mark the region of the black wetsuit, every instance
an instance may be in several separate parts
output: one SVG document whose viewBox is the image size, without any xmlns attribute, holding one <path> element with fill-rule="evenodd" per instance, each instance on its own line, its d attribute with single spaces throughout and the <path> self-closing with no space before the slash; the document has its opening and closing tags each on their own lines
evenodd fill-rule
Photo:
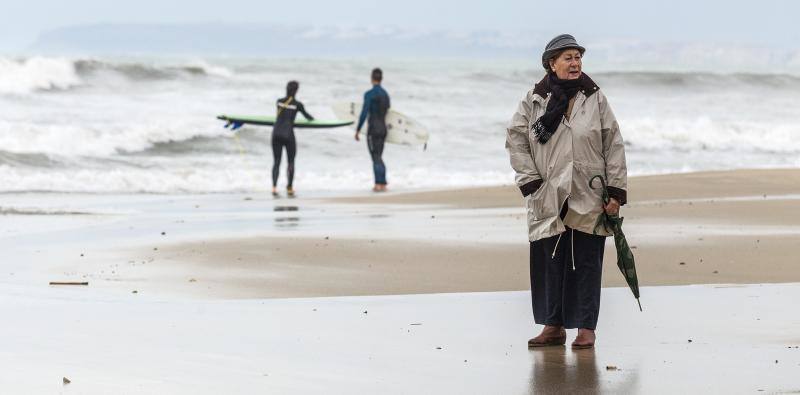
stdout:
<svg viewBox="0 0 800 395">
<path fill-rule="evenodd" d="M 273 187 L 276 187 L 278 178 L 283 148 L 286 147 L 288 164 L 287 169 L 287 175 L 288 179 L 287 188 L 291 188 L 293 184 L 294 172 L 294 163 L 296 152 L 296 144 L 294 132 L 294 122 L 298 112 L 302 113 L 305 118 L 309 120 L 315 119 L 305 111 L 303 104 L 292 97 L 285 97 L 277 100 L 277 115 L 271 138 L 274 162 L 272 170 L 272 175 Z"/>
<path fill-rule="evenodd" d="M 388 111 L 390 107 L 390 99 L 388 93 L 379 85 L 374 85 L 372 89 L 364 94 L 364 102 L 357 129 L 360 130 L 364 122 L 368 118 L 367 144 L 372 160 L 375 179 L 375 184 L 380 185 L 386 185 L 386 169 L 382 157 L 384 144 L 387 133 L 387 128 L 385 120 Z"/>
</svg>

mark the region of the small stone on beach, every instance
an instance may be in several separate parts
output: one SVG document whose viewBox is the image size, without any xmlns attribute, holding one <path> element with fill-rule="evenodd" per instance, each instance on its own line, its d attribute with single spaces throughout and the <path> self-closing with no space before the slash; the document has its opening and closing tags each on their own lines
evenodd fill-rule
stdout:
<svg viewBox="0 0 800 395">
<path fill-rule="evenodd" d="M 607 367 L 606 365 L 606 370 L 609 371 L 616 371 L 619 369 L 616 366 L 612 365 L 608 365 Z"/>
<path fill-rule="evenodd" d="M 67 384 L 71 383 L 71 380 L 65 377 L 63 377 L 62 380 L 63 384 Z"/>
<path fill-rule="evenodd" d="M 132 294 L 138 294 L 138 290 L 134 290 L 133 289 Z"/>
<path fill-rule="evenodd" d="M 162 231 L 161 234 L 162 235 L 166 235 L 166 232 Z"/>
<path fill-rule="evenodd" d="M 679 265 L 686 265 L 686 263 L 684 262 L 680 262 Z"/>
</svg>

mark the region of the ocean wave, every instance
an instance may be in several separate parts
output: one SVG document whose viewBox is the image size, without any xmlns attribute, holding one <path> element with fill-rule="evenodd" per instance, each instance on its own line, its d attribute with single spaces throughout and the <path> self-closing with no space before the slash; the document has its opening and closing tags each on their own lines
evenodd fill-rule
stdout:
<svg viewBox="0 0 800 395">
<path fill-rule="evenodd" d="M 733 151 L 745 153 L 763 153 L 800 154 L 800 142 L 797 138 L 800 127 L 799 123 L 773 123 L 746 121 L 719 121 L 706 116 L 690 119 L 660 119 L 648 117 L 639 117 L 620 120 L 624 127 L 625 142 L 635 149 L 661 150 L 702 151 L 712 152 Z"/>
<path fill-rule="evenodd" d="M 57 210 L 53 210 L 33 208 L 24 208 L 4 207 L 0 206 L 0 215 L 32 216 L 64 216 L 87 215 L 91 215 L 94 213 L 77 211 Z"/>
<path fill-rule="evenodd" d="M 145 81 L 170 80 L 189 77 L 213 77 L 228 78 L 234 75 L 232 71 L 224 67 L 211 65 L 203 61 L 196 61 L 185 64 L 176 65 L 133 62 L 109 62 L 91 59 L 75 60 L 73 64 L 78 75 L 88 78 L 95 76 L 101 73 L 112 72 L 134 81 Z"/>
<path fill-rule="evenodd" d="M 122 154 L 146 153 L 161 154 L 186 152 L 211 151 L 215 145 L 221 145 L 232 139 L 232 133 L 210 117 L 207 122 L 201 118 L 197 120 L 193 119 L 157 120 L 94 125 L 66 124 L 51 123 L 43 124 L 31 121 L 21 122 L 0 121 L 0 164 L 36 166 L 48 166 L 64 162 L 51 163 L 54 157 L 69 158 L 110 158 Z M 249 139 L 250 134 L 241 133 L 241 139 Z M 218 152 L 227 152 L 225 147 Z"/>
<path fill-rule="evenodd" d="M 34 57 L 25 59 L 18 59 L 0 58 L 0 94 L 24 94 L 39 91 L 65 90 L 83 85 L 85 81 L 76 73 L 74 61 L 64 58 L 56 58 Z"/>
<path fill-rule="evenodd" d="M 686 72 L 607 72 L 589 73 L 593 79 L 596 79 L 601 86 L 614 86 L 618 84 L 625 86 L 631 85 L 640 88 L 655 87 L 701 89 L 706 88 L 722 88 L 726 90 L 746 87 L 794 90 L 800 88 L 800 76 L 785 74 L 731 73 Z"/>
<path fill-rule="evenodd" d="M 3 165 L 15 167 L 32 167 L 47 168 L 61 166 L 62 162 L 42 153 L 17 153 L 0 150 L 0 165 Z"/>
<path fill-rule="evenodd" d="M 225 67 L 212 65 L 202 60 L 188 62 L 181 64 L 163 64 L 129 61 L 108 61 L 93 59 L 73 59 L 58 57 L 0 58 L 0 94 L 26 94 L 51 91 L 64 91 L 88 85 L 102 85 L 104 77 L 111 75 L 133 82 L 202 78 L 231 78 L 235 73 Z"/>
</svg>

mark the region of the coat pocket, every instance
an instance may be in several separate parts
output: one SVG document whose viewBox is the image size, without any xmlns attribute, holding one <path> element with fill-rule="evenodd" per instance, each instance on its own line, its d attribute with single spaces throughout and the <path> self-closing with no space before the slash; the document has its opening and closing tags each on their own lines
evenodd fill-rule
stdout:
<svg viewBox="0 0 800 395">
<path fill-rule="evenodd" d="M 570 206 L 573 211 L 582 214 L 593 214 L 603 212 L 602 191 L 600 180 L 595 180 L 594 185 L 596 188 L 592 189 L 588 182 L 596 175 L 601 175 L 604 179 L 606 176 L 604 167 L 600 165 L 591 165 L 580 162 L 575 162 L 575 169 L 574 176 L 577 188 L 573 188 L 573 194 L 570 200 Z"/>
<path fill-rule="evenodd" d="M 558 205 L 557 192 L 556 188 L 552 187 L 546 180 L 534 193 L 528 196 L 526 202 L 528 215 L 531 220 L 539 220 L 552 217 L 557 215 L 559 210 Z"/>
</svg>

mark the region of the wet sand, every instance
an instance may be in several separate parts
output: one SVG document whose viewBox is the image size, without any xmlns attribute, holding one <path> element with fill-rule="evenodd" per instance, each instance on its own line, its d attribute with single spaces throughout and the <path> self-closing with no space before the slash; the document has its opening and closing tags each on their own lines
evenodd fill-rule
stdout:
<svg viewBox="0 0 800 395">
<path fill-rule="evenodd" d="M 0 328 L 0 388 L 11 393 L 250 393 L 265 389 L 270 392 L 383 393 L 546 393 L 559 390 L 581 393 L 783 393 L 800 391 L 795 373 L 800 369 L 800 320 L 793 302 L 800 296 L 800 269 L 796 249 L 800 242 L 800 170 L 758 170 L 631 178 L 631 205 L 624 207 L 625 229 L 636 253 L 645 312 L 640 313 L 615 266 L 612 246 L 607 246 L 602 304 L 597 350 L 579 353 L 563 347 L 529 351 L 524 342 L 538 332 L 530 314 L 525 216 L 518 193 L 511 186 L 349 197 L 310 196 L 275 200 L 265 194 L 198 195 L 194 196 L 13 194 L 2 196 L 0 231 L 0 313 L 13 321 Z M 49 286 L 50 281 L 86 281 L 88 286 L 70 287 Z"/>
<path fill-rule="evenodd" d="M 344 221 L 353 226 L 363 219 L 363 232 L 352 232 L 333 226 L 321 234 L 311 235 L 301 227 L 304 208 L 275 220 L 296 218 L 297 232 L 240 238 L 208 240 L 163 246 L 157 257 L 162 262 L 196 274 L 197 280 L 213 283 L 201 292 L 224 297 L 297 297 L 528 290 L 528 245 L 525 239 L 525 218 L 518 193 L 511 186 L 447 191 L 404 193 L 310 201 L 310 206 L 332 204 L 341 211 L 321 213 L 313 218 L 320 223 Z M 626 233 L 636 255 L 641 285 L 674 285 L 714 283 L 771 283 L 800 281 L 800 260 L 794 251 L 800 243 L 800 170 L 745 170 L 631 178 L 630 185 L 631 203 L 623 209 Z M 608 238 L 603 279 L 604 287 L 625 285 L 615 265 L 615 249 Z M 179 289 L 193 289 L 185 284 L 178 284 Z"/>
<path fill-rule="evenodd" d="M 800 284 L 777 285 L 652 287 L 643 289 L 645 312 L 639 312 L 627 288 L 607 288 L 603 295 L 596 350 L 575 351 L 563 346 L 529 351 L 524 343 L 534 333 L 528 292 L 409 295 L 296 299 L 185 301 L 133 294 L 111 296 L 87 290 L 42 288 L 32 291 L 7 286 L 0 289 L 0 315 L 13 318 L 13 325 L 0 325 L 0 385 L 4 393 L 156 394 L 191 394 L 314 393 L 339 394 L 491 393 L 510 394 L 586 393 L 631 394 L 674 393 L 795 393 L 800 390 L 800 324 L 793 301 L 800 297 Z M 64 387 L 62 376 L 73 381 Z M 568 342 L 576 335 L 568 332 Z"/>
</svg>

